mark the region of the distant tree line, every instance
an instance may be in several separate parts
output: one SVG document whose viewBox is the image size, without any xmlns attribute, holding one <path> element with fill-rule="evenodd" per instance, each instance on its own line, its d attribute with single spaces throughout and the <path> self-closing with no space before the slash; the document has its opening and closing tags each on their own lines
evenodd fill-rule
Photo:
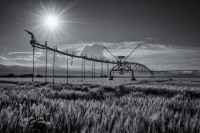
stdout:
<svg viewBox="0 0 200 133">
<path fill-rule="evenodd" d="M 0 78 L 23 78 L 32 77 L 33 75 L 34 74 L 29 74 L 15 75 L 12 73 L 5 75 L 0 75 Z M 39 77 L 37 78 L 41 77 L 45 77 L 42 75 L 38 74 L 33 77 Z M 105 78 L 108 76 L 106 75 L 100 75 L 101 78 Z M 72 78 L 81 77 L 79 76 L 67 76 L 70 77 L 74 77 Z M 65 76 L 55 76 L 55 78 L 62 77 L 67 77 Z M 87 77 L 92 77 L 90 76 L 84 76 Z M 46 76 L 49 77 L 53 77 L 51 76 Z M 113 75 L 112 77 L 114 77 Z"/>
<path fill-rule="evenodd" d="M 102 75 L 99 77 L 107 77 L 107 75 Z"/>
<path fill-rule="evenodd" d="M 0 75 L 0 77 L 13 78 L 20 77 L 24 78 L 22 77 L 32 77 L 34 75 L 32 74 L 25 74 L 19 75 L 15 75 L 12 73 L 10 74 L 4 75 Z M 39 75 L 39 74 L 34 77 L 45 77 L 43 75 Z"/>
</svg>

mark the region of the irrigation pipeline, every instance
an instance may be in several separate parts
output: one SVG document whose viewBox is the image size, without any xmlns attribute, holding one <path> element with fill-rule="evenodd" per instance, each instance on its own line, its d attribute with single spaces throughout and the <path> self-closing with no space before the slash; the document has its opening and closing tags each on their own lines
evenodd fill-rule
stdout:
<svg viewBox="0 0 200 133">
<path fill-rule="evenodd" d="M 98 62 L 109 63 L 116 64 L 118 63 L 114 61 L 104 60 L 92 58 L 88 58 L 87 56 L 80 56 L 73 54 L 66 53 L 57 49 L 52 48 L 47 46 L 46 44 L 46 46 L 39 43 L 35 41 L 31 41 L 31 45 L 34 47 L 41 49 L 46 49 L 60 54 L 72 57 L 72 58 L 76 57 L 74 58 L 82 58 L 86 60 Z"/>
<path fill-rule="evenodd" d="M 103 76 L 103 63 L 107 64 L 107 77 L 109 74 L 109 64 L 113 64 L 113 68 L 110 71 L 110 78 L 112 77 L 111 75 L 111 71 L 113 71 L 113 75 L 114 75 L 114 71 L 117 71 L 121 73 L 119 74 L 124 74 L 124 72 L 128 72 L 131 71 L 132 73 L 132 80 L 134 77 L 134 73 L 132 72 L 136 72 L 136 71 L 144 73 L 151 73 L 152 77 L 154 77 L 154 73 L 155 74 L 159 72 L 151 71 L 149 68 L 142 64 L 135 62 L 133 62 L 125 61 L 128 58 L 140 45 L 135 48 L 128 56 L 122 56 L 125 57 L 124 61 L 121 60 L 121 56 L 118 56 L 118 59 L 114 56 L 104 47 L 116 60 L 116 61 L 114 60 L 110 61 L 109 59 L 105 59 L 101 57 L 99 58 L 101 59 L 97 59 L 97 57 L 92 55 L 91 57 L 87 57 L 87 54 L 85 54 L 85 57 L 83 54 L 79 55 L 75 55 L 75 53 L 73 50 L 71 55 L 68 51 L 64 52 L 57 49 L 57 46 L 53 46 L 55 47 L 53 48 L 47 46 L 47 41 L 45 41 L 45 45 L 43 45 L 39 43 L 41 41 L 36 41 L 35 37 L 34 37 L 33 33 L 29 32 L 30 31 L 25 30 L 27 33 L 31 35 L 31 39 L 30 44 L 32 45 L 33 49 L 33 76 L 34 74 L 34 52 L 35 48 L 41 49 L 45 49 L 46 51 L 46 64 L 45 77 L 47 77 L 47 51 L 49 50 L 54 52 L 54 58 L 55 58 L 55 52 L 67 56 L 67 78 L 68 78 L 68 56 L 71 57 L 72 58 L 71 62 L 71 66 L 73 62 L 73 58 L 78 58 L 82 59 L 82 64 L 81 79 L 82 82 L 82 76 L 84 77 L 83 79 L 85 80 L 85 60 L 87 60 L 93 62 L 92 65 L 93 68 L 91 69 L 94 69 L 92 72 L 92 78 L 95 77 L 95 67 L 95 62 L 100 62 L 101 64 L 101 76 Z M 54 60 L 54 62 L 53 67 L 55 64 L 55 59 Z M 124 68 L 124 69 L 121 67 L 126 67 L 127 69 Z M 32 78 L 32 82 L 34 77 L 34 75 Z M 45 82 L 47 82 L 47 79 L 45 79 Z M 54 71 L 54 66 L 53 68 L 53 73 Z M 54 84 L 54 80 L 53 78 L 53 82 Z M 67 83 L 68 83 L 68 79 L 67 79 Z M 93 74 L 94 71 L 94 75 Z"/>
</svg>

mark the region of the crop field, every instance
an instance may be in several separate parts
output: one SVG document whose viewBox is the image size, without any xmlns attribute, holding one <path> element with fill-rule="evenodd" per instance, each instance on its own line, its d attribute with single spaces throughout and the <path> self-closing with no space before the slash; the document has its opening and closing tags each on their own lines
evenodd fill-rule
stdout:
<svg viewBox="0 0 200 133">
<path fill-rule="evenodd" d="M 122 133 L 126 132 L 135 133 L 195 133 L 200 132 L 200 84 L 199 80 L 173 80 L 159 79 L 157 80 L 142 80 L 131 82 L 129 81 L 125 82 L 116 81 L 118 82 L 100 82 L 96 81 L 78 82 L 73 82 L 68 85 L 65 83 L 56 83 L 54 87 L 51 83 L 35 82 L 35 83 L 27 81 L 12 81 L 0 80 L 0 132 L 2 133 L 6 132 L 10 133 L 19 132 L 32 132 L 67 133 Z"/>
</svg>

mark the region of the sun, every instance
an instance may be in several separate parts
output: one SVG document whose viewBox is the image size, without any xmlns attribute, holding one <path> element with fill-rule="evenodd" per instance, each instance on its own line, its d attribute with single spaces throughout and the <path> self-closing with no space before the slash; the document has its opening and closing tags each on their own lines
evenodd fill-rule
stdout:
<svg viewBox="0 0 200 133">
<path fill-rule="evenodd" d="M 57 17 L 55 16 L 48 16 L 46 19 L 46 25 L 50 28 L 55 28 L 59 26 L 59 21 Z"/>
<path fill-rule="evenodd" d="M 71 20 L 70 15 L 71 14 L 67 11 L 71 8 L 72 8 L 75 3 L 64 2 L 64 1 L 60 3 L 57 1 L 49 1 L 51 2 L 47 1 L 40 0 L 40 2 L 36 4 L 38 6 L 37 7 L 30 11 L 28 10 L 24 10 L 25 13 L 27 13 L 28 19 L 30 19 L 30 27 L 37 35 L 37 33 L 41 35 L 39 39 L 43 40 L 45 38 L 52 41 L 58 41 L 65 40 L 66 38 L 66 36 L 70 36 L 71 34 L 72 33 L 68 32 L 72 30 L 70 26 L 71 24 L 76 23 L 77 23 L 77 21 L 75 21 Z M 78 21 L 79 24 L 81 22 L 79 21 Z"/>
</svg>

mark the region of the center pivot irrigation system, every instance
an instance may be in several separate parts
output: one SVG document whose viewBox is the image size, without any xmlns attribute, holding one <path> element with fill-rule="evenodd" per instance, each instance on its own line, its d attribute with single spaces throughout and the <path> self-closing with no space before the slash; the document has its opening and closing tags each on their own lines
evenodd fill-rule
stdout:
<svg viewBox="0 0 200 133">
<path fill-rule="evenodd" d="M 139 45 L 127 56 L 114 56 L 107 48 L 103 46 L 117 61 L 117 63 L 110 71 L 110 79 L 108 80 L 113 80 L 112 71 L 118 71 L 118 73 L 122 75 L 126 72 L 127 72 L 131 71 L 132 73 L 132 79 L 130 80 L 135 80 L 134 73 L 133 69 L 131 67 L 130 62 L 126 62 L 126 61 L 130 55 L 141 45 Z"/>
<path fill-rule="evenodd" d="M 91 58 L 87 57 L 87 55 L 75 55 L 75 53 L 73 50 L 71 55 L 68 51 L 64 52 L 57 49 L 57 46 L 53 46 L 55 47 L 53 48 L 47 46 L 47 41 L 45 41 L 45 46 L 37 42 L 40 42 L 35 40 L 34 34 L 29 31 L 25 30 L 27 33 L 31 35 L 31 39 L 30 44 L 32 45 L 33 49 L 33 74 L 32 81 L 34 81 L 34 52 L 35 48 L 41 49 L 45 49 L 46 51 L 46 61 L 45 78 L 45 82 L 47 82 L 47 50 L 53 51 L 54 52 L 53 67 L 53 83 L 54 85 L 54 80 L 55 74 L 54 76 L 55 57 L 55 52 L 67 56 L 67 85 L 68 83 L 68 57 L 69 55 L 72 59 L 71 62 L 71 66 L 73 62 L 73 58 L 78 58 L 82 59 L 82 63 L 81 80 L 82 82 L 83 75 L 85 80 L 85 60 L 92 61 L 92 79 L 95 78 L 95 62 L 100 62 L 101 64 L 101 77 L 103 77 L 103 63 L 107 63 L 107 75 L 109 75 L 109 80 L 113 80 L 112 71 L 114 75 L 114 73 L 116 70 L 119 74 L 124 75 L 122 74 L 131 72 L 132 73 L 131 80 L 135 80 L 134 73 L 135 72 L 146 73 L 150 73 L 152 76 L 150 77 L 153 77 L 154 72 L 152 71 L 144 65 L 136 62 L 132 62 L 126 61 L 130 56 L 140 45 L 139 45 L 127 56 L 113 56 L 113 54 L 107 49 L 103 46 L 116 60 L 117 61 L 111 61 L 107 59 L 104 60 L 104 58 L 97 59 L 97 57 L 92 55 Z M 110 71 L 110 76 L 109 73 L 109 64 L 113 64 L 113 68 Z"/>
</svg>

